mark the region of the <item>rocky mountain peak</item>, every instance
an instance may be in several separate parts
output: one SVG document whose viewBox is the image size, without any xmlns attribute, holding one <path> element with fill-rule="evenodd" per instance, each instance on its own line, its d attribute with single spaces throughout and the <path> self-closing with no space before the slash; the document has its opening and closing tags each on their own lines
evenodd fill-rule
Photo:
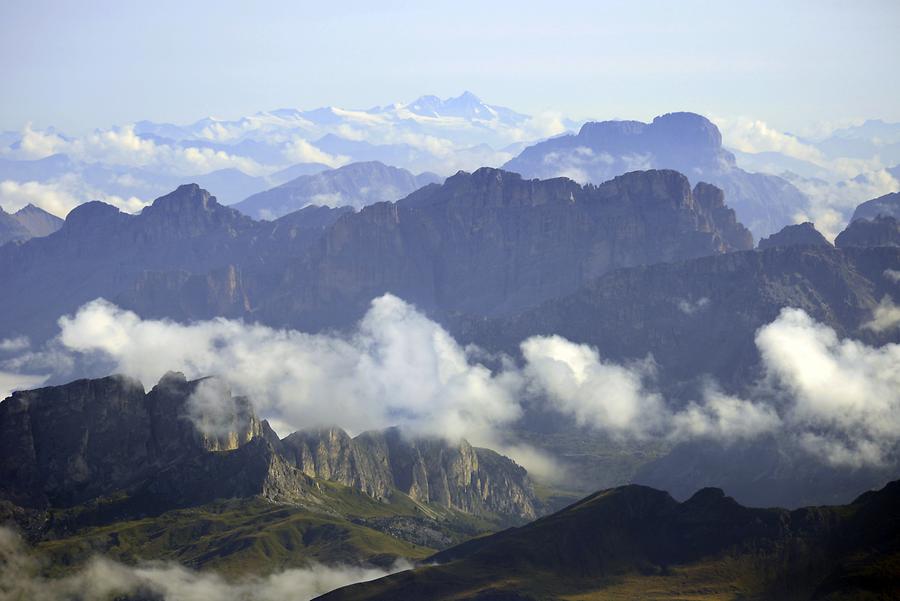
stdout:
<svg viewBox="0 0 900 601">
<path fill-rule="evenodd" d="M 682 143 L 699 148 L 720 149 L 722 145 L 722 136 L 717 126 L 704 116 L 689 112 L 674 112 L 658 116 L 653 119 L 651 126 L 658 130 L 659 135 L 679 139 Z"/>
<path fill-rule="evenodd" d="M 60 229 L 64 223 L 62 219 L 30 203 L 14 213 L 13 217 L 27 229 L 31 237 L 41 237 L 46 236 Z"/>
<path fill-rule="evenodd" d="M 84 203 L 71 210 L 66 217 L 64 228 L 68 231 L 88 229 L 104 225 L 124 216 L 116 207 L 97 200 Z"/>
<path fill-rule="evenodd" d="M 817 231 L 813 223 L 809 222 L 799 224 L 786 226 L 780 231 L 770 236 L 759 241 L 758 248 L 762 249 L 778 247 L 797 246 L 824 246 L 831 247 L 832 245 L 821 233 Z"/>
</svg>

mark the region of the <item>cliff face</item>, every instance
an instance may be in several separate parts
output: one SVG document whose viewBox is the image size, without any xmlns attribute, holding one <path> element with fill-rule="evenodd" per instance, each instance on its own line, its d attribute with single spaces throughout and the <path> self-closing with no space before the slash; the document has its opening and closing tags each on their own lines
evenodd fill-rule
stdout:
<svg viewBox="0 0 900 601">
<path fill-rule="evenodd" d="M 677 260 L 752 247 L 749 233 L 738 223 L 718 189 L 699 183 L 692 191 L 685 176 L 669 171 L 633 172 L 599 186 L 581 186 L 567 179 L 534 181 L 494 169 L 482 169 L 473 174 L 459 173 L 442 185 L 430 184 L 397 203 L 376 203 L 355 214 L 345 208 L 309 207 L 270 222 L 257 222 L 221 204 L 196 185 L 182 186 L 133 216 L 99 202 L 84 203 L 70 213 L 63 228 L 50 236 L 0 248 L 0 280 L 17 294 L 0 296 L 0 336 L 26 336 L 37 344 L 55 334 L 57 318 L 100 296 L 147 317 L 167 317 L 182 320 L 228 316 L 311 330 L 348 325 L 359 318 L 373 298 L 390 291 L 433 312 L 466 312 L 482 315 L 507 315 L 574 290 L 590 279 L 615 268 Z"/>
<path fill-rule="evenodd" d="M 751 236 L 724 204 L 722 193 L 711 186 L 699 185 L 693 192 L 684 176 L 672 171 L 633 172 L 598 186 L 581 186 L 568 179 L 526 180 L 515 174 L 485 167 L 472 174 L 460 172 L 441 185 L 428 186 L 396 203 L 378 203 L 339 220 L 311 249 L 306 260 L 291 264 L 271 302 L 260 310 L 268 321 L 287 320 L 295 325 L 332 324 L 349 315 L 359 316 L 373 297 L 390 291 L 425 308 L 485 315 L 509 314 L 574 290 L 587 281 L 615 268 L 690 258 L 752 247 Z"/>
<path fill-rule="evenodd" d="M 900 246 L 900 220 L 891 216 L 880 215 L 872 219 L 858 219 L 854 221 L 842 232 L 836 237 L 835 244 L 838 248 L 857 247 Z"/>
<path fill-rule="evenodd" d="M 0 480 L 3 496 L 23 505 L 68 506 L 139 485 L 179 463 L 204 462 L 216 451 L 234 450 L 263 435 L 265 427 L 253 413 L 246 399 L 233 399 L 236 410 L 231 420 L 212 433 L 202 432 L 190 418 L 190 398 L 202 381 L 187 382 L 181 374 L 168 374 L 147 395 L 139 382 L 120 376 L 113 376 L 97 380 L 80 380 L 65 385 L 15 393 L 0 404 Z M 230 395 L 230 391 L 220 386 L 219 394 Z"/>
<path fill-rule="evenodd" d="M 117 376 L 16 393 L 0 404 L 0 497 L 26 507 L 67 507 L 123 492 L 138 506 L 161 508 L 188 506 L 220 498 L 261 496 L 278 501 L 299 502 L 316 496 L 316 479 L 334 481 L 359 490 L 378 500 L 389 501 L 399 490 L 416 501 L 480 515 L 490 514 L 519 519 L 535 517 L 537 502 L 526 471 L 508 459 L 486 449 L 476 449 L 463 440 L 457 446 L 438 440 L 407 440 L 396 429 L 366 433 L 352 439 L 340 429 L 297 432 L 280 441 L 265 421 L 259 421 L 246 397 L 234 397 L 223 382 L 213 379 L 187 381 L 182 374 L 169 373 L 147 394 L 137 381 Z M 216 406 L 230 409 L 203 413 L 201 399 L 215 396 Z"/>
<path fill-rule="evenodd" d="M 535 516 L 537 503 L 531 483 L 524 469 L 508 459 L 487 449 L 475 448 L 463 439 L 457 446 L 441 440 L 424 439 L 412 440 L 406 438 L 396 429 L 364 433 L 353 439 L 340 429 L 331 429 L 295 432 L 283 440 L 284 454 L 302 471 L 309 476 L 332 480 L 357 488 L 378 499 L 388 500 L 396 489 L 423 503 L 431 503 L 473 514 L 494 513 L 530 519 Z"/>
<path fill-rule="evenodd" d="M 722 147 L 722 139 L 718 128 L 702 115 L 680 112 L 655 117 L 651 123 L 632 121 L 587 122 L 577 135 L 564 135 L 532 145 L 502 167 L 529 177 L 548 178 L 566 176 L 597 183 L 636 169 L 674 169 L 696 180 L 709 182 L 724 190 L 730 207 L 734 209 L 739 219 L 758 237 L 769 235 L 792 221 L 793 214 L 807 202 L 804 195 L 786 180 L 776 176 L 747 172 L 737 167 L 734 156 Z"/>
</svg>

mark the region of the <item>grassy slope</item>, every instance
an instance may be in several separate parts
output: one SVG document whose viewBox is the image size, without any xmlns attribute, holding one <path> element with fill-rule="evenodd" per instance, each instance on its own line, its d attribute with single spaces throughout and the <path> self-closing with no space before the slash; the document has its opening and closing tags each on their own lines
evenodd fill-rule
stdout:
<svg viewBox="0 0 900 601">
<path fill-rule="evenodd" d="M 330 482 L 322 482 L 319 503 L 306 507 L 273 503 L 259 498 L 223 500 L 198 507 L 169 511 L 157 516 L 117 521 L 105 524 L 61 529 L 38 543 L 36 549 L 49 559 L 50 573 L 64 572 L 95 554 L 100 554 L 128 563 L 144 560 L 172 560 L 197 569 L 214 569 L 229 575 L 249 573 L 262 574 L 309 563 L 369 563 L 389 566 L 396 558 L 421 559 L 433 554 L 434 548 L 400 539 L 366 524 L 379 518 L 409 516 L 425 521 L 452 544 L 497 528 L 496 524 L 441 507 L 421 505 L 399 493 L 391 503 L 380 502 L 352 489 Z M 71 523 L 66 514 L 78 514 L 82 509 L 76 508 L 53 516 L 58 523 Z"/>
<path fill-rule="evenodd" d="M 441 563 L 339 590 L 322 597 L 330 601 L 410 600 L 453 601 L 476 599 L 480 601 L 674 599 L 700 601 L 798 599 L 870 599 L 884 600 L 900 598 L 900 484 L 894 484 L 875 495 L 847 506 L 789 511 L 749 509 L 708 496 L 695 503 L 677 504 L 665 495 L 637 486 L 596 494 L 558 513 L 522 527 L 471 541 L 436 555 Z"/>
</svg>

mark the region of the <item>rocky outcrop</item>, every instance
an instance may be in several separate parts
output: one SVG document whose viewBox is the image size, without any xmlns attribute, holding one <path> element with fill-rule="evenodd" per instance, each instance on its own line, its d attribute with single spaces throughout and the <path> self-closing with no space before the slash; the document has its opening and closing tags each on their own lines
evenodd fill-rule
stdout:
<svg viewBox="0 0 900 601">
<path fill-rule="evenodd" d="M 272 300 L 260 308 L 259 314 L 268 322 L 305 328 L 344 324 L 361 316 L 372 298 L 389 291 L 428 310 L 486 315 L 510 314 L 573 291 L 591 279 L 615 268 L 685 259 L 753 247 L 751 237 L 725 205 L 720 190 L 700 184 L 692 192 L 686 177 L 673 171 L 632 172 L 598 186 L 582 186 L 568 179 L 527 180 L 506 171 L 484 168 L 470 174 L 462 171 L 439 186 L 429 186 L 396 203 L 380 203 L 341 218 L 312 246 L 306 259 L 290 265 Z"/>
<path fill-rule="evenodd" d="M 871 219 L 859 219 L 851 222 L 849 226 L 835 238 L 835 244 L 838 248 L 857 247 L 900 246 L 900 222 L 897 218 L 881 215 Z"/>
<path fill-rule="evenodd" d="M 364 433 L 354 438 L 337 428 L 295 432 L 283 440 L 283 452 L 301 471 L 310 476 L 336 481 L 361 490 L 378 499 L 387 500 L 398 490 L 420 503 L 431 503 L 472 514 L 499 514 L 524 518 L 535 517 L 538 504 L 530 481 L 524 469 L 507 458 L 487 449 L 473 447 L 464 439 L 454 446 L 440 439 L 408 439 L 397 429 Z"/>
<path fill-rule="evenodd" d="M 792 221 L 793 215 L 808 202 L 804 195 L 786 180 L 776 176 L 747 172 L 737 167 L 735 157 L 722 147 L 722 139 L 718 128 L 702 115 L 680 112 L 658 116 L 650 123 L 634 121 L 587 122 L 576 136 L 572 134 L 555 137 L 526 148 L 520 155 L 505 164 L 503 168 L 530 177 L 548 178 L 566 176 L 597 183 L 636 169 L 673 169 L 688 175 L 691 179 L 709 182 L 724 190 L 729 206 L 735 210 L 738 219 L 758 237 L 769 235 Z"/>
<path fill-rule="evenodd" d="M 161 510 L 207 502 L 219 498 L 259 496 L 285 502 L 302 502 L 316 497 L 317 480 L 334 481 L 361 491 L 378 500 L 390 501 L 400 492 L 421 503 L 441 506 L 470 514 L 500 516 L 510 520 L 535 518 L 538 504 L 526 471 L 510 460 L 486 449 L 474 448 L 464 440 L 454 446 L 442 440 L 404 438 L 397 429 L 365 433 L 352 439 L 341 429 L 300 431 L 280 441 L 265 421 L 259 420 L 246 397 L 234 397 L 223 381 L 212 378 L 189 381 L 180 373 L 169 373 L 146 395 L 140 382 L 117 376 L 15 393 L 0 404 L 0 498 L 25 507 L 70 507 L 103 497 L 124 496 L 132 506 Z"/>
<path fill-rule="evenodd" d="M 275 219 L 308 206 L 350 207 L 357 209 L 377 202 L 397 200 L 428 184 L 439 182 L 440 178 L 434 174 L 426 173 L 415 175 L 407 170 L 389 166 L 376 161 L 354 163 L 320 173 L 303 175 L 274 188 L 255 194 L 236 204 L 234 208 L 257 219 Z"/>
<path fill-rule="evenodd" d="M 29 506 L 70 506 L 120 491 L 146 487 L 147 483 L 194 466 L 194 479 L 181 479 L 181 486 L 190 486 L 197 474 L 219 462 L 233 463 L 246 453 L 234 455 L 237 459 L 215 459 L 219 452 L 240 450 L 253 440 L 267 441 L 267 425 L 257 419 L 245 398 L 231 398 L 231 392 L 219 382 L 210 394 L 220 394 L 219 406 L 234 406 L 233 414 L 217 417 L 215 431 L 203 428 L 203 416 L 193 408 L 191 398 L 203 386 L 211 386 L 212 380 L 187 381 L 182 374 L 169 373 L 147 395 L 139 382 L 118 375 L 96 380 L 80 380 L 64 385 L 14 393 L 0 405 L 0 495 L 18 504 Z M 239 496 L 248 482 L 223 477 L 213 490 L 220 496 Z M 262 494 L 264 484 L 260 482 L 256 494 Z M 227 475 L 227 470 L 217 471 L 221 477 Z"/>
<path fill-rule="evenodd" d="M 770 248 L 794 246 L 821 246 L 832 247 L 831 243 L 820 233 L 816 230 L 814 224 L 809 222 L 799 224 L 786 226 L 778 232 L 760 240 L 758 246 L 760 250 Z"/>
<path fill-rule="evenodd" d="M 881 216 L 893 217 L 900 220 L 900 192 L 893 192 L 865 202 L 858 205 L 853 214 L 851 222 L 861 219 L 874 219 Z"/>
</svg>

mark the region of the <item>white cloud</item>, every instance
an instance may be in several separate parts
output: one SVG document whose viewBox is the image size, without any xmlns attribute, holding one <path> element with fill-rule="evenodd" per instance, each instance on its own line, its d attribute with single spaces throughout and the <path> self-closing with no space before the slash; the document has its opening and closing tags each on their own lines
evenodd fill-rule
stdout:
<svg viewBox="0 0 900 601">
<path fill-rule="evenodd" d="M 242 394 L 252 397 L 263 415 L 272 415 L 296 429 L 318 425 L 339 425 L 355 432 L 399 424 L 419 434 L 443 436 L 453 439 L 465 437 L 479 444 L 496 439 L 497 428 L 520 417 L 520 408 L 510 393 L 504 375 L 494 376 L 487 368 L 470 362 L 466 352 L 440 327 L 397 298 L 389 295 L 376 299 L 355 333 L 347 337 L 305 334 L 220 319 L 187 325 L 167 321 L 143 320 L 104 301 L 93 301 L 72 316 L 60 319 L 62 344 L 71 351 L 98 354 L 112 361 L 115 370 L 134 376 L 151 386 L 168 370 L 177 367 L 192 377 L 220 375 Z"/>
<path fill-rule="evenodd" d="M 795 216 L 795 223 L 810 221 L 815 223 L 817 229 L 827 238 L 833 241 L 837 234 L 844 229 L 855 208 L 861 203 L 888 193 L 900 190 L 900 184 L 885 168 L 856 173 L 852 178 L 836 182 L 817 179 L 792 178 L 791 182 L 810 199 L 808 206 L 799 210 Z"/>
<path fill-rule="evenodd" d="M 19 150 L 6 152 L 16 159 L 38 159 L 54 154 L 63 153 L 77 160 L 90 163 L 99 162 L 104 164 L 148 168 L 179 175 L 198 175 L 225 168 L 235 168 L 251 175 L 262 175 L 268 170 L 252 159 L 212 148 L 171 146 L 140 137 L 131 125 L 96 131 L 78 138 L 66 139 L 54 133 L 35 131 L 28 125 L 23 129 Z"/>
<path fill-rule="evenodd" d="M 285 159 L 292 163 L 319 163 L 327 165 L 334 168 L 349 163 L 351 159 L 342 155 L 332 155 L 323 151 L 304 139 L 299 137 L 293 137 L 286 146 L 283 152 Z"/>
<path fill-rule="evenodd" d="M 705 297 L 701 297 L 696 301 L 691 301 L 687 299 L 678 299 L 677 304 L 678 309 L 683 313 L 687 315 L 692 315 L 702 310 L 708 306 L 710 302 L 709 298 Z"/>
<path fill-rule="evenodd" d="M 247 576 L 236 579 L 227 579 L 213 571 L 194 571 L 172 562 L 142 562 L 133 567 L 102 557 L 95 557 L 73 572 L 55 578 L 42 576 L 40 559 L 32 556 L 20 537 L 9 528 L 0 527 L 0 592 L 12 599 L 39 599 L 43 601 L 67 601 L 71 599 L 104 599 L 134 594 L 147 595 L 166 601 L 197 601 L 213 599 L 231 599 L 247 601 L 280 601 L 287 598 L 305 601 L 346 585 L 378 578 L 413 567 L 405 562 L 399 562 L 387 570 L 372 567 L 311 565 L 303 568 L 294 568 L 264 576 Z"/>
<path fill-rule="evenodd" d="M 872 320 L 863 325 L 864 328 L 869 329 L 875 332 L 882 332 L 900 327 L 900 306 L 894 304 L 893 299 L 888 296 L 884 296 L 878 305 L 875 307 Z"/>
<path fill-rule="evenodd" d="M 821 441 L 827 441 L 830 451 L 826 458 L 833 463 L 859 465 L 884 462 L 900 440 L 900 344 L 887 344 L 881 347 L 872 347 L 851 339 L 840 340 L 833 329 L 818 323 L 800 309 L 784 309 L 775 321 L 759 330 L 756 341 L 769 377 L 777 386 L 789 395 L 790 401 L 785 419 L 790 421 L 794 430 L 800 432 L 808 447 L 824 448 Z"/>
<path fill-rule="evenodd" d="M 29 390 L 41 385 L 49 378 L 45 376 L 9 372 L 0 370 L 0 400 L 5 399 L 15 391 L 20 390 Z"/>
<path fill-rule="evenodd" d="M 704 400 L 702 404 L 692 402 L 684 409 L 675 413 L 672 417 L 673 430 L 670 438 L 676 440 L 684 440 L 696 438 L 710 438 L 726 442 L 742 439 L 751 439 L 762 434 L 776 431 L 781 425 L 781 419 L 774 407 L 761 403 L 754 403 L 725 394 L 710 384 L 704 392 Z"/>
<path fill-rule="evenodd" d="M 806 144 L 794 136 L 779 131 L 761 120 L 744 117 L 732 118 L 712 117 L 711 119 L 722 133 L 724 145 L 746 153 L 777 152 L 795 158 L 819 164 L 825 161 L 824 155 L 812 145 Z"/>
<path fill-rule="evenodd" d="M 762 121 L 743 117 L 730 119 L 714 117 L 713 121 L 721 130 L 725 146 L 747 153 L 775 152 L 788 157 L 803 160 L 815 167 L 815 178 L 808 173 L 803 177 L 786 175 L 794 185 L 809 199 L 808 206 L 798 207 L 794 219 L 796 224 L 811 220 L 822 234 L 831 241 L 846 225 L 853 211 L 858 204 L 900 189 L 900 183 L 886 170 L 886 166 L 878 156 L 866 158 L 852 158 L 848 157 L 828 158 L 815 146 L 805 143 L 793 135 L 781 132 Z M 792 167 L 776 161 L 756 164 L 756 168 L 781 176 Z"/>
<path fill-rule="evenodd" d="M 645 437 L 659 430 L 665 409 L 661 395 L 645 389 L 644 381 L 653 375 L 653 361 L 647 361 L 628 367 L 602 361 L 596 349 L 582 344 L 575 344 L 560 336 L 531 337 L 520 345 L 526 364 L 525 372 L 533 392 L 544 395 L 557 411 L 572 416 L 579 425 L 586 425 L 618 435 Z"/>
<path fill-rule="evenodd" d="M 20 336 L 19 337 L 0 340 L 0 352 L 13 352 L 22 351 L 30 348 L 30 341 L 28 337 Z"/>
<path fill-rule="evenodd" d="M 522 416 L 525 401 L 572 418 L 576 423 L 621 439 L 654 439 L 673 442 L 701 438 L 730 442 L 772 432 L 794 438 L 807 449 L 829 449 L 820 455 L 823 461 L 857 465 L 886 462 L 900 438 L 900 345 L 890 344 L 877 348 L 852 340 L 840 340 L 835 332 L 796 309 L 785 309 L 778 318 L 758 331 L 756 338 L 765 378 L 749 400 L 721 391 L 712 381 L 702 388 L 699 399 L 679 407 L 668 404 L 656 386 L 656 366 L 651 357 L 624 365 L 604 360 L 595 348 L 556 336 L 534 336 L 520 343 L 524 363 L 519 367 L 509 357 L 489 358 L 501 366 L 492 370 L 485 366 L 489 356 L 476 347 L 462 348 L 444 329 L 395 296 L 386 295 L 375 300 L 354 331 L 345 335 L 304 333 L 222 319 L 185 324 L 141 318 L 100 299 L 87 304 L 73 316 L 60 318 L 61 335 L 47 347 L 0 363 L 8 373 L 66 374 L 77 358 L 101 360 L 105 369 L 134 376 L 150 387 L 169 369 L 183 370 L 191 379 L 215 374 L 255 402 L 258 413 L 276 423 L 283 435 L 294 429 L 336 425 L 354 432 L 397 425 L 416 435 L 461 439 L 507 452 L 539 473 L 553 473 L 552 459 L 521 445 L 504 433 Z M 230 423 L 235 409 L 228 396 L 216 392 L 194 400 L 195 420 L 204 429 Z"/>
<path fill-rule="evenodd" d="M 886 269 L 883 273 L 885 278 L 896 283 L 900 283 L 900 270 Z"/>
<path fill-rule="evenodd" d="M 11 213 L 31 203 L 63 219 L 70 210 L 81 204 L 90 200 L 101 200 L 126 212 L 138 212 L 148 203 L 134 196 L 127 198 L 104 193 L 88 185 L 77 174 L 70 174 L 48 182 L 27 181 L 21 182 L 6 180 L 0 182 L 0 206 Z"/>
</svg>

